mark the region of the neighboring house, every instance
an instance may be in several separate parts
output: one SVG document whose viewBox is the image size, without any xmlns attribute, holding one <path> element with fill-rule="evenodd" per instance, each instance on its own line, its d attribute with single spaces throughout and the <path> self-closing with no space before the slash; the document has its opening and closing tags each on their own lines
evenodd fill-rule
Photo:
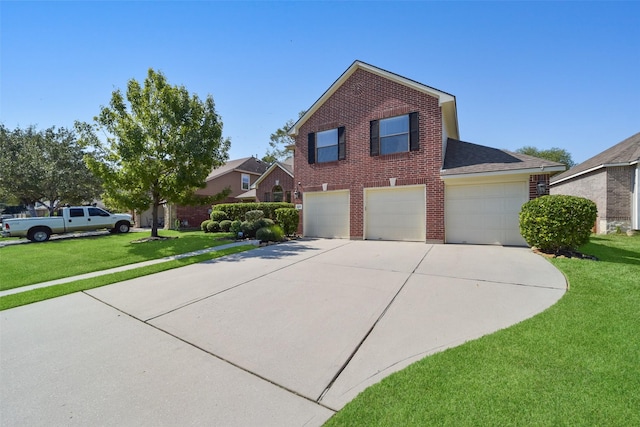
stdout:
<svg viewBox="0 0 640 427">
<path fill-rule="evenodd" d="M 519 233 L 518 213 L 523 203 L 538 196 L 538 187 L 545 195 L 549 174 L 566 169 L 561 164 L 460 141 L 455 96 L 359 61 L 355 61 L 292 127 L 289 134 L 295 138 L 295 160 L 296 204 L 302 204 L 301 232 L 306 236 L 437 242 L 518 245 L 526 244 Z"/>
<path fill-rule="evenodd" d="M 212 196 L 218 194 L 228 187 L 232 191 L 226 199 L 222 200 L 216 203 L 233 203 L 241 201 L 235 198 L 249 190 L 255 182 L 266 170 L 268 165 L 260 160 L 253 157 L 247 157 L 242 159 L 232 160 L 213 170 L 206 179 L 206 187 L 196 191 L 196 195 L 203 196 Z M 177 218 L 185 226 L 199 226 L 201 222 L 209 218 L 211 210 L 211 205 L 207 204 L 200 206 L 178 206 L 174 205 L 167 208 L 165 214 L 168 218 L 168 225 L 174 224 Z"/>
<path fill-rule="evenodd" d="M 276 162 L 272 164 L 262 176 L 258 179 L 254 185 L 256 193 L 255 193 L 257 201 L 262 202 L 285 202 L 292 203 L 295 185 L 294 184 L 293 157 L 292 157 L 280 162 Z"/>
<path fill-rule="evenodd" d="M 561 174 L 554 176 L 551 180 L 551 193 L 571 195 L 588 198 L 596 203 L 598 211 L 598 216 L 596 222 L 596 232 L 601 234 L 614 232 L 618 230 L 640 229 L 640 169 L 638 165 L 640 158 L 640 132 L 632 136 Z"/>
</svg>

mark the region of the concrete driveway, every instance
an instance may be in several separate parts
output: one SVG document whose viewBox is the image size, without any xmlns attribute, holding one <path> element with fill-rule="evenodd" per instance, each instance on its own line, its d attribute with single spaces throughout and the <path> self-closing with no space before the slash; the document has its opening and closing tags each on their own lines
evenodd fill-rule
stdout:
<svg viewBox="0 0 640 427">
<path fill-rule="evenodd" d="M 430 354 L 492 332 L 526 319 L 554 304 L 565 293 L 566 279 L 550 263 L 525 248 L 317 239 L 293 241 L 18 308 L 0 312 L 0 425 L 115 425 L 318 426 L 368 386 Z"/>
</svg>

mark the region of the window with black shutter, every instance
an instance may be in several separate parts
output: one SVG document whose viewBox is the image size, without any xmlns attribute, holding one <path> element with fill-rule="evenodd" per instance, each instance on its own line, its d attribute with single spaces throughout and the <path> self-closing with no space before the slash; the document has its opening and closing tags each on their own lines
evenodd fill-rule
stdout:
<svg viewBox="0 0 640 427">
<path fill-rule="evenodd" d="M 370 123 L 370 155 L 373 156 L 419 150 L 419 127 L 418 112 L 410 113 L 410 114 L 372 121 Z"/>
</svg>

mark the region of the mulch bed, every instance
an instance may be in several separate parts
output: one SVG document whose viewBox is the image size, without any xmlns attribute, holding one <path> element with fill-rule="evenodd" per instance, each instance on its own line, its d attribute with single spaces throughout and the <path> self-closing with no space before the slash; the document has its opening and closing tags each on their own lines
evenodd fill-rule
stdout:
<svg viewBox="0 0 640 427">
<path fill-rule="evenodd" d="M 543 256 L 550 258 L 572 258 L 583 259 L 587 260 L 598 261 L 598 258 L 594 256 L 575 251 L 563 249 L 554 252 L 548 251 L 543 251 L 537 248 L 532 248 L 534 252 Z"/>
</svg>

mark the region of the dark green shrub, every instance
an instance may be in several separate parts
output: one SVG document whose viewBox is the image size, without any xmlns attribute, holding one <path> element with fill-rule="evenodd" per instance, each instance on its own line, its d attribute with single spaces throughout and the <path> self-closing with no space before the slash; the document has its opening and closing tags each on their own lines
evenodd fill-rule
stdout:
<svg viewBox="0 0 640 427">
<path fill-rule="evenodd" d="M 254 227 L 257 231 L 260 228 L 265 227 L 269 227 L 275 225 L 275 223 L 273 220 L 266 218 L 262 218 L 255 221 Z"/>
<path fill-rule="evenodd" d="M 232 220 L 231 225 L 229 231 L 235 233 L 237 236 L 237 233 L 242 231 L 241 225 L 241 221 L 237 220 L 233 221 Z"/>
<path fill-rule="evenodd" d="M 297 232 L 299 223 L 299 214 L 297 210 L 293 208 L 280 208 L 275 211 L 277 221 L 284 231 L 285 235 L 289 236 L 294 234 Z"/>
<path fill-rule="evenodd" d="M 282 240 L 284 236 L 284 233 L 280 227 L 276 225 L 271 225 L 273 226 L 263 227 L 259 228 L 256 232 L 256 238 L 262 242 L 267 242 L 272 241 L 277 242 Z"/>
<path fill-rule="evenodd" d="M 247 221 L 243 221 L 241 224 L 241 230 L 244 235 L 244 237 L 249 238 L 254 238 L 256 234 L 257 229 L 256 226 L 256 222 Z"/>
<path fill-rule="evenodd" d="M 221 221 L 220 220 L 219 227 L 220 225 L 220 230 L 224 232 L 229 232 L 231 227 L 232 221 L 226 219 Z"/>
<path fill-rule="evenodd" d="M 562 195 L 550 195 L 537 198 L 526 203 L 522 206 L 519 216 L 521 234 L 528 244 L 547 252 L 556 252 L 562 249 L 574 250 L 588 242 L 597 214 L 597 208 L 594 202 L 588 199 L 579 197 Z"/>
<path fill-rule="evenodd" d="M 251 222 L 256 221 L 265 217 L 264 212 L 261 210 L 254 210 L 246 212 L 245 216 L 245 220 Z"/>
<path fill-rule="evenodd" d="M 210 215 L 210 220 L 220 222 L 228 219 L 228 217 L 227 213 L 223 211 L 213 210 L 212 211 Z"/>
<path fill-rule="evenodd" d="M 295 206 L 291 203 L 279 202 L 262 202 L 260 203 L 239 203 L 217 204 L 212 206 L 213 211 L 222 211 L 227 213 L 227 219 L 234 220 L 245 220 L 245 213 L 252 210 L 260 210 L 264 212 L 264 217 L 276 220 L 275 210 L 282 208 L 292 208 Z"/>
<path fill-rule="evenodd" d="M 201 230 L 205 232 L 205 233 L 209 232 L 208 230 L 208 226 L 211 221 L 210 220 L 206 220 L 201 223 Z"/>
<path fill-rule="evenodd" d="M 207 227 L 208 232 L 216 232 L 220 231 L 219 221 L 210 221 Z"/>
</svg>

